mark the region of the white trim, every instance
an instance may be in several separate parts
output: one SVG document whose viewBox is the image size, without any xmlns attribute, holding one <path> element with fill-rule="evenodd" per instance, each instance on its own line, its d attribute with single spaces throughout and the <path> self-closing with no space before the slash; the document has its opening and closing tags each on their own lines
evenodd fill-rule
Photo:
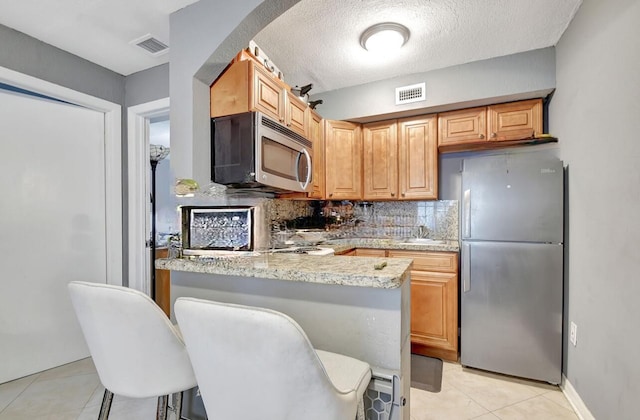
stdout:
<svg viewBox="0 0 640 420">
<path fill-rule="evenodd" d="M 573 408 L 580 420 L 595 420 L 595 418 L 587 407 L 584 403 L 579 395 L 573 386 L 563 373 L 560 387 L 565 396 Z"/>
<path fill-rule="evenodd" d="M 146 240 L 148 235 L 146 226 L 148 215 L 149 189 L 147 181 L 149 169 L 149 142 L 148 129 L 149 119 L 157 116 L 169 114 L 170 98 L 165 98 L 127 108 L 128 134 L 128 226 L 129 286 L 148 294 L 150 290 L 149 279 L 149 266 L 147 256 Z"/>
<path fill-rule="evenodd" d="M 121 141 L 121 106 L 114 103 L 33 77 L 0 66 L 0 82 L 86 107 L 104 113 L 105 131 L 105 178 L 106 252 L 106 280 L 108 284 L 122 285 L 123 268 L 122 253 L 123 222 L 122 217 Z"/>
</svg>

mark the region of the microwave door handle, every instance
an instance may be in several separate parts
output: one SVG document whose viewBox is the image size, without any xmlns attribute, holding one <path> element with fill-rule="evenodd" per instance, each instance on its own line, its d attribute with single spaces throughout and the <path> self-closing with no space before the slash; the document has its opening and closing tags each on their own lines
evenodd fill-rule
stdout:
<svg viewBox="0 0 640 420">
<path fill-rule="evenodd" d="M 296 171 L 296 179 L 301 185 L 302 189 L 306 189 L 311 179 L 312 170 L 311 169 L 311 159 L 309 154 L 306 149 L 302 149 L 299 153 L 296 160 L 296 168 L 299 168 L 299 162 L 302 155 L 306 156 L 307 162 L 307 173 L 306 178 L 304 183 L 300 181 L 300 175 L 298 171 Z"/>
</svg>

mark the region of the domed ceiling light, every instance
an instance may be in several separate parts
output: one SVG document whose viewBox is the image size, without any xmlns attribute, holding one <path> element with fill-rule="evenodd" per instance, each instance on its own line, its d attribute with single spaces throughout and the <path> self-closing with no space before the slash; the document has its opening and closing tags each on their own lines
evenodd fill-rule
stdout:
<svg viewBox="0 0 640 420">
<path fill-rule="evenodd" d="M 360 44 L 365 50 L 376 53 L 385 52 L 391 52 L 399 49 L 408 41 L 410 34 L 409 29 L 399 23 L 386 22 L 376 24 L 366 29 L 362 34 L 360 38 Z"/>
</svg>

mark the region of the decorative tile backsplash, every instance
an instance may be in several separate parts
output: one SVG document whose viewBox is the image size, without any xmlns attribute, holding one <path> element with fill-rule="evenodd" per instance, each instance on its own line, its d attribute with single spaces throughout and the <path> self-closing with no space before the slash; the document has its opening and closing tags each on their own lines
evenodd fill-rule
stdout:
<svg viewBox="0 0 640 420">
<path fill-rule="evenodd" d="M 323 202 L 279 200 L 269 200 L 267 213 L 272 226 L 279 226 L 288 221 L 304 218 L 322 217 L 332 222 L 327 227 L 335 236 L 346 237 L 404 238 L 417 237 L 428 237 L 434 239 L 443 239 L 458 240 L 458 200 L 389 202 L 352 202 L 348 201 L 336 202 L 329 201 Z"/>
<path fill-rule="evenodd" d="M 402 238 L 417 237 L 426 237 L 434 239 L 458 239 L 458 203 L 456 199 L 447 201 L 409 202 L 388 202 L 360 203 L 356 204 L 354 215 L 360 221 L 355 228 L 354 236 Z"/>
<path fill-rule="evenodd" d="M 260 220 L 255 221 L 272 230 L 282 230 L 285 225 L 289 228 L 322 228 L 330 231 L 331 237 L 382 238 L 397 238 L 426 237 L 434 239 L 458 240 L 458 200 L 422 201 L 370 202 L 346 201 L 304 201 L 261 198 L 227 197 L 223 198 L 195 197 L 178 203 L 184 205 L 211 205 L 216 206 L 250 205 L 260 207 Z"/>
</svg>

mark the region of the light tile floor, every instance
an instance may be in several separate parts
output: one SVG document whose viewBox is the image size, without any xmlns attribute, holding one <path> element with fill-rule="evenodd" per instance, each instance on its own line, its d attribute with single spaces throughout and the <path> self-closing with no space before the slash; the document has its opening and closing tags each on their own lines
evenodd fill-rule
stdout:
<svg viewBox="0 0 640 420">
<path fill-rule="evenodd" d="M 515 420 L 550 420 L 579 419 L 558 387 L 547 384 L 508 377 L 472 369 L 462 368 L 459 364 L 444 363 L 442 392 L 432 393 L 416 389 L 411 390 L 411 420 L 462 420 L 467 419 L 488 420 L 492 419 Z M 91 359 L 86 359 L 0 385 L 0 420 L 93 420 L 97 417 L 104 389 L 100 383 Z M 115 395 L 110 420 L 134 420 L 155 418 L 156 399 L 133 400 Z"/>
</svg>

